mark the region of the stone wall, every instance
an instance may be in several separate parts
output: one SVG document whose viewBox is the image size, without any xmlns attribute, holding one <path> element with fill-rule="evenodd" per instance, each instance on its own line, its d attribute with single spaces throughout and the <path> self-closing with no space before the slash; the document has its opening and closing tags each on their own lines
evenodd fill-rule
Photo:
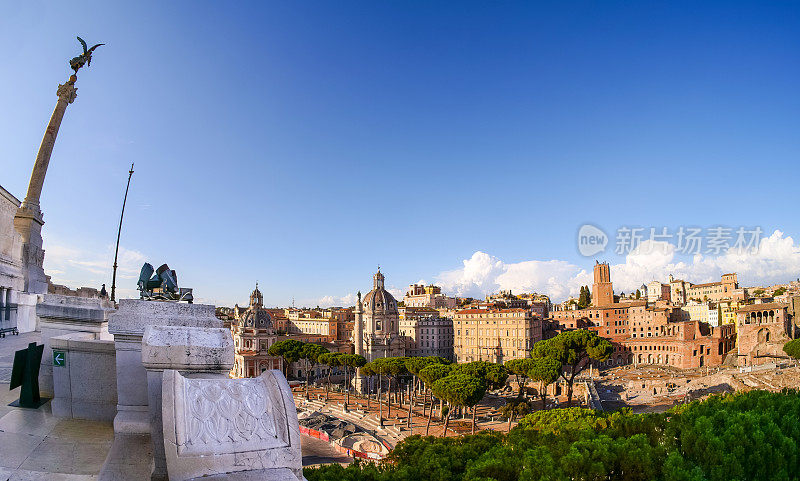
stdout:
<svg viewBox="0 0 800 481">
<path fill-rule="evenodd" d="M 35 307 L 38 320 L 38 329 L 42 334 L 42 341 L 45 346 L 40 373 L 40 389 L 43 395 L 50 396 L 54 395 L 53 386 L 53 364 L 51 339 L 65 334 L 82 333 L 88 334 L 88 339 L 111 339 L 108 330 L 108 316 L 114 311 L 113 304 L 107 300 L 49 294 L 38 295 L 39 301 Z"/>
<path fill-rule="evenodd" d="M 58 365 L 53 365 L 54 398 L 51 404 L 53 415 L 57 417 L 112 421 L 116 415 L 117 397 L 116 360 L 113 340 L 96 340 L 91 333 L 76 332 L 50 338 L 50 345 L 53 351 L 59 358 Z"/>
</svg>

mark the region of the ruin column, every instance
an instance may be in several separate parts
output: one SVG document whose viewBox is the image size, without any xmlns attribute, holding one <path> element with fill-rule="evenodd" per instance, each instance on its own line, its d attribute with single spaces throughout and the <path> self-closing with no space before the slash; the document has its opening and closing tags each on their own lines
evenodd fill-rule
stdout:
<svg viewBox="0 0 800 481">
<path fill-rule="evenodd" d="M 76 75 L 71 75 L 68 81 L 64 84 L 59 85 L 57 92 L 58 100 L 42 140 L 34 165 L 26 196 L 15 215 L 14 224 L 16 229 L 22 237 L 22 251 L 24 286 L 24 291 L 28 293 L 47 293 L 47 282 L 43 268 L 44 251 L 42 247 L 41 229 L 44 222 L 39 203 L 45 177 L 58 131 L 68 104 L 72 103 L 76 99 L 77 89 L 74 85 L 77 79 Z"/>
</svg>

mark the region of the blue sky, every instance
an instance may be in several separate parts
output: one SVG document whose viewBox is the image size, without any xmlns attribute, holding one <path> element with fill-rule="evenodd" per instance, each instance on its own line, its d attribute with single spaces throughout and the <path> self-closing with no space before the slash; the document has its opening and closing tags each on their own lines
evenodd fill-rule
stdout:
<svg viewBox="0 0 800 481">
<path fill-rule="evenodd" d="M 96 50 L 92 66 L 79 72 L 77 101 L 68 108 L 52 159 L 42 199 L 47 270 L 55 280 L 74 286 L 109 283 L 120 203 L 130 162 L 136 163 L 123 232 L 123 292 L 131 296 L 141 261 L 168 262 L 199 298 L 220 304 L 244 303 L 256 279 L 270 305 L 344 303 L 355 290 L 368 290 L 378 263 L 396 290 L 418 280 L 442 282 L 453 293 L 476 294 L 499 287 L 536 288 L 563 297 L 577 288 L 595 259 L 578 255 L 576 230 L 587 221 L 611 233 L 620 226 L 760 226 L 781 253 L 768 258 L 724 262 L 678 255 L 654 260 L 659 269 L 621 270 L 632 261 L 610 251 L 598 257 L 615 265 L 623 288 L 681 268 L 698 282 L 732 265 L 746 284 L 794 279 L 800 270 L 800 220 L 795 214 L 800 146 L 800 4 L 793 2 L 280 2 L 132 2 L 62 3 L 29 1 L 4 5 L 0 38 L 5 48 L 0 95 L 0 184 L 22 199 L 45 125 L 55 103 L 55 89 L 71 73 L 66 62 L 79 52 L 75 35 L 107 45 Z"/>
</svg>

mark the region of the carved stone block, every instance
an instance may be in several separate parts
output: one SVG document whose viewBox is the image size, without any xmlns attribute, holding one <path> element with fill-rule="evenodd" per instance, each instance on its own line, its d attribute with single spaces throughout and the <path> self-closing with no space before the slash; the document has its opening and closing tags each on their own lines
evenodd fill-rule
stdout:
<svg viewBox="0 0 800 481">
<path fill-rule="evenodd" d="M 163 375 L 162 398 L 164 441 L 169 479 L 175 481 L 225 474 L 236 477 L 244 476 L 249 472 L 261 473 L 262 479 L 279 478 L 289 472 L 294 474 L 295 479 L 302 480 L 302 459 L 299 428 L 296 411 L 289 386 L 280 371 L 267 371 L 257 378 L 229 379 L 184 376 L 174 370 L 166 370 Z"/>
</svg>

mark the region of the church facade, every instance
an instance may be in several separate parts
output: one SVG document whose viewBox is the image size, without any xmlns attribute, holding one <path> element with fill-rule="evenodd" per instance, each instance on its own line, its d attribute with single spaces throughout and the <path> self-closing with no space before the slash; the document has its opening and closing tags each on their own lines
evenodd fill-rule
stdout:
<svg viewBox="0 0 800 481">
<path fill-rule="evenodd" d="M 250 302 L 247 308 L 234 307 L 234 318 L 231 322 L 231 329 L 234 341 L 235 356 L 231 375 L 236 378 L 247 377 L 256 377 L 266 370 L 282 368 L 280 358 L 269 355 L 267 351 L 277 340 L 277 334 L 272 321 L 272 316 L 263 306 L 263 296 L 257 285 L 255 289 L 250 296 Z"/>
<path fill-rule="evenodd" d="M 397 302 L 391 293 L 385 289 L 385 277 L 379 270 L 373 277 L 373 289 L 366 294 L 362 300 L 359 291 L 355 314 L 353 341 L 355 353 L 364 356 L 368 362 L 380 357 L 405 356 L 405 344 L 399 333 L 399 314 Z"/>
</svg>

